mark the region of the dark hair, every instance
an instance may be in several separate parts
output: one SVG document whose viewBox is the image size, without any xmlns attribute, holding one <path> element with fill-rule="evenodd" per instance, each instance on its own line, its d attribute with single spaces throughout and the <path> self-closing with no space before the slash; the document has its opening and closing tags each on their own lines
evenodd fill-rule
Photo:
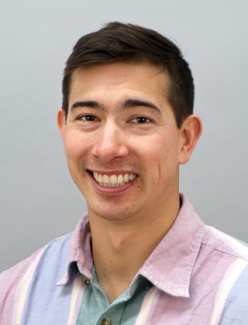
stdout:
<svg viewBox="0 0 248 325">
<path fill-rule="evenodd" d="M 173 109 L 178 128 L 180 128 L 184 119 L 189 115 L 193 113 L 194 97 L 194 86 L 192 74 L 188 64 L 184 59 L 180 50 L 172 41 L 153 30 L 130 24 L 125 24 L 118 22 L 111 22 L 98 31 L 86 35 L 80 38 L 74 47 L 72 52 L 66 63 L 62 87 L 63 97 L 62 107 L 67 116 L 68 110 L 68 103 L 72 74 L 77 68 L 99 64 L 115 62 L 123 62 L 139 64 L 144 62 L 149 63 L 162 68 L 168 75 L 170 79 L 169 92 L 168 99 Z"/>
</svg>

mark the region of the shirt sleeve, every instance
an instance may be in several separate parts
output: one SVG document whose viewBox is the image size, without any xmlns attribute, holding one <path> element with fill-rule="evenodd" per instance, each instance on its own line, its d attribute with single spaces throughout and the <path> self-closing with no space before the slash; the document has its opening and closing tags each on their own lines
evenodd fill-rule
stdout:
<svg viewBox="0 0 248 325">
<path fill-rule="evenodd" d="M 15 266 L 1 273 L 0 278 L 0 325 L 10 325 L 13 321 L 15 325 L 18 318 L 21 318 L 21 313 L 25 302 L 25 298 L 31 278 L 38 264 L 43 252 L 45 248 L 43 248 L 33 254 L 28 258 Z"/>
<path fill-rule="evenodd" d="M 240 275 L 227 296 L 225 301 L 224 306 L 219 325 L 248 325 L 248 265 Z"/>
</svg>

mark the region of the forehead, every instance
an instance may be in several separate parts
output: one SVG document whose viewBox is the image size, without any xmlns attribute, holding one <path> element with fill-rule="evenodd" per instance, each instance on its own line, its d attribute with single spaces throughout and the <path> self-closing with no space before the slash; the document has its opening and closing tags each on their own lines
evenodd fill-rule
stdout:
<svg viewBox="0 0 248 325">
<path fill-rule="evenodd" d="M 170 81 L 168 75 L 158 67 L 147 63 L 138 64 L 128 63 L 112 63 L 108 64 L 102 64 L 79 68 L 73 72 L 70 90 L 69 103 L 70 108 L 72 101 L 86 99 L 91 99 L 92 96 L 96 97 L 99 96 L 103 99 L 110 99 L 109 96 L 112 98 L 132 96 L 140 96 L 144 99 L 154 100 L 158 102 L 168 98 L 169 86 Z"/>
</svg>

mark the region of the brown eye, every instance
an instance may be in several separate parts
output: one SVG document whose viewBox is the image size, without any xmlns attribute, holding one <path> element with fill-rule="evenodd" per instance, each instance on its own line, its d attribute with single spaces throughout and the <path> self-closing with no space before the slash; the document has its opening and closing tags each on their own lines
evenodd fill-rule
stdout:
<svg viewBox="0 0 248 325">
<path fill-rule="evenodd" d="M 97 119 L 95 116 L 91 115 L 85 115 L 81 117 L 82 120 L 87 121 L 96 121 Z"/>
<path fill-rule="evenodd" d="M 145 117 L 140 116 L 142 117 L 137 117 L 134 119 L 138 122 L 135 123 L 141 123 L 139 124 L 144 123 L 149 123 L 150 121 L 151 120 Z"/>
</svg>

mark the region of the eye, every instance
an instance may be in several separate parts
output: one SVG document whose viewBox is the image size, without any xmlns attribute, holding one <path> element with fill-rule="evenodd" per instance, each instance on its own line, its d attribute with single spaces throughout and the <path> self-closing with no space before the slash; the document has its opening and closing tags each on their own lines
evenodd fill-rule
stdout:
<svg viewBox="0 0 248 325">
<path fill-rule="evenodd" d="M 143 116 L 139 116 L 134 118 L 130 121 L 133 123 L 142 124 L 151 122 L 152 121 L 148 118 Z"/>
<path fill-rule="evenodd" d="M 89 122 L 96 121 L 100 121 L 93 115 L 84 115 L 82 116 L 81 116 L 77 119 L 81 119 L 80 120 Z"/>
</svg>

